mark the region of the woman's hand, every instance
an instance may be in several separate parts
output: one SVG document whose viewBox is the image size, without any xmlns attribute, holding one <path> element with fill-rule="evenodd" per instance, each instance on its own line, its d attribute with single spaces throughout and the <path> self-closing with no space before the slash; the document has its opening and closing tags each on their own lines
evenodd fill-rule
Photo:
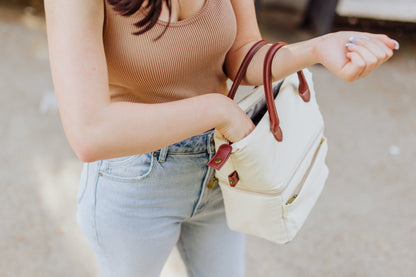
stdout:
<svg viewBox="0 0 416 277">
<path fill-rule="evenodd" d="M 392 57 L 394 49 L 398 49 L 399 45 L 396 41 L 384 35 L 356 32 L 337 32 L 319 37 L 315 39 L 315 47 L 314 51 L 318 61 L 326 67 L 336 75 L 345 80 L 350 82 L 359 79 L 368 75 L 377 67 Z"/>
<path fill-rule="evenodd" d="M 255 126 L 252 121 L 242 109 L 233 101 L 227 97 L 227 99 L 225 102 L 227 112 L 223 115 L 225 115 L 223 123 L 215 128 L 229 141 L 233 143 L 238 141 L 244 138 L 254 130 Z"/>
</svg>

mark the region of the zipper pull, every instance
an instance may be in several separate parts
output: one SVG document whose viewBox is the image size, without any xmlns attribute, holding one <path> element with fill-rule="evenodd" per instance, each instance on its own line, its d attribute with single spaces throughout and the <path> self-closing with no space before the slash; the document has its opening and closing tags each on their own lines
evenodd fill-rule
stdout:
<svg viewBox="0 0 416 277">
<path fill-rule="evenodd" d="M 286 205 L 289 205 L 290 204 L 297 198 L 298 194 L 294 194 L 288 201 L 287 199 Z"/>
<path fill-rule="evenodd" d="M 207 184 L 207 188 L 211 190 L 212 188 L 213 190 L 213 188 L 218 181 L 219 180 L 215 177 L 213 177 L 211 181 Z"/>
</svg>

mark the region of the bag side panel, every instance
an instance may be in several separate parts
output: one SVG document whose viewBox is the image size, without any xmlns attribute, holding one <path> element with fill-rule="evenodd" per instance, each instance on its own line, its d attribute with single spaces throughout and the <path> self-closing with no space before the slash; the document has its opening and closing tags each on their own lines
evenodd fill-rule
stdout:
<svg viewBox="0 0 416 277">
<path fill-rule="evenodd" d="M 304 180 L 304 182 L 295 199 L 291 204 L 284 204 L 283 208 L 284 214 L 283 216 L 285 221 L 287 232 L 288 232 L 289 240 L 293 239 L 304 223 L 310 213 L 323 189 L 325 183 L 328 176 L 329 171 L 325 161 L 325 159 L 328 148 L 326 140 L 325 139 L 320 147 L 313 164 Z"/>
</svg>

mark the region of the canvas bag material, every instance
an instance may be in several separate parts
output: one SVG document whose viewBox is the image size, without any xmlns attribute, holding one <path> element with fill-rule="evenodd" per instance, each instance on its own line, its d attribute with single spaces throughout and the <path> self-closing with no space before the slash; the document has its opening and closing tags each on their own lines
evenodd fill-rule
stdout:
<svg viewBox="0 0 416 277">
<path fill-rule="evenodd" d="M 272 100 L 278 113 L 279 126 L 284 138 L 279 142 L 271 129 L 270 112 L 266 112 L 254 130 L 247 136 L 241 140 L 231 144 L 216 130 L 214 136 L 217 153 L 208 164 L 216 169 L 215 175 L 221 188 L 224 200 L 227 222 L 230 229 L 242 232 L 269 240 L 276 243 L 286 243 L 292 240 L 300 230 L 322 191 L 328 175 L 328 168 L 325 162 L 328 146 L 323 133 L 324 127 L 324 122 L 317 103 L 313 86 L 312 76 L 308 69 L 304 69 L 302 75 L 309 88 L 310 97 L 307 102 L 299 96 L 300 75 L 295 73 L 287 77 L 282 82 L 274 82 L 270 87 L 280 86 L 277 97 Z M 243 110 L 247 112 L 265 96 L 265 86 L 260 86 L 238 103 Z M 265 68 L 264 72 L 271 75 Z"/>
</svg>

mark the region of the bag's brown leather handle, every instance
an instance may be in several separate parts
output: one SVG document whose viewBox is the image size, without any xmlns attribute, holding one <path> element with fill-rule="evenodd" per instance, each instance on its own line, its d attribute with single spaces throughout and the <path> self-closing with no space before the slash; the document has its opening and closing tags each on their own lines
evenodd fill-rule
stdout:
<svg viewBox="0 0 416 277">
<path fill-rule="evenodd" d="M 264 64 L 263 81 L 267 107 L 269 112 L 271 131 L 276 139 L 278 141 L 282 141 L 283 137 L 282 131 L 279 125 L 279 119 L 276 108 L 272 88 L 272 61 L 275 54 L 279 49 L 287 44 L 283 42 L 279 42 L 272 45 L 265 57 Z M 247 70 L 248 65 L 257 51 L 268 42 L 262 40 L 253 45 L 246 55 L 238 71 L 229 94 L 228 96 L 233 99 L 240 84 Z M 220 170 L 230 156 L 233 148 L 228 144 L 222 144 L 217 150 L 215 156 L 206 164 L 216 170 Z M 306 103 L 310 100 L 310 93 L 309 88 L 302 71 L 298 71 L 299 85 L 299 94 Z M 235 186 L 238 181 L 238 173 L 235 171 L 229 175 L 229 181 L 231 186 Z"/>
<path fill-rule="evenodd" d="M 282 141 L 283 137 L 282 131 L 280 127 L 280 123 L 276 107 L 274 100 L 272 88 L 272 62 L 275 54 L 279 49 L 288 44 L 279 42 L 271 46 L 266 54 L 264 62 L 263 75 L 263 82 L 265 94 L 266 102 L 269 114 L 270 120 L 270 129 L 277 141 Z"/>
<path fill-rule="evenodd" d="M 276 107 L 273 95 L 272 86 L 272 63 L 274 56 L 280 48 L 288 44 L 283 42 L 277 42 L 271 46 L 266 54 L 264 62 L 263 76 L 263 80 L 266 102 L 269 114 L 270 120 L 270 128 L 272 133 L 278 142 L 283 140 L 283 134 L 281 129 Z M 305 102 L 309 102 L 310 98 L 310 93 L 308 85 L 302 71 L 298 71 L 297 73 L 299 80 L 299 86 L 298 90 L 301 97 Z"/>
<path fill-rule="evenodd" d="M 283 136 L 274 100 L 272 88 L 272 62 L 274 57 L 278 50 L 287 45 L 285 42 L 277 42 L 271 46 L 266 54 L 264 61 L 263 76 L 263 81 L 266 101 L 270 119 L 271 132 L 272 132 L 277 141 L 282 141 Z M 248 67 L 252 59 L 259 49 L 269 42 L 262 40 L 255 43 L 250 49 L 244 58 L 239 68 L 228 96 L 229 98 L 234 99 L 235 95 L 240 84 L 246 73 Z M 298 71 L 297 73 L 299 80 L 299 94 L 305 102 L 309 102 L 310 98 L 310 93 L 308 85 L 302 71 Z"/>
<path fill-rule="evenodd" d="M 237 73 L 229 93 L 228 96 L 229 98 L 234 99 L 235 95 L 240 84 L 246 73 L 248 67 L 252 59 L 259 49 L 268 43 L 266 40 L 260 40 L 253 45 L 247 53 L 240 66 Z"/>
</svg>

